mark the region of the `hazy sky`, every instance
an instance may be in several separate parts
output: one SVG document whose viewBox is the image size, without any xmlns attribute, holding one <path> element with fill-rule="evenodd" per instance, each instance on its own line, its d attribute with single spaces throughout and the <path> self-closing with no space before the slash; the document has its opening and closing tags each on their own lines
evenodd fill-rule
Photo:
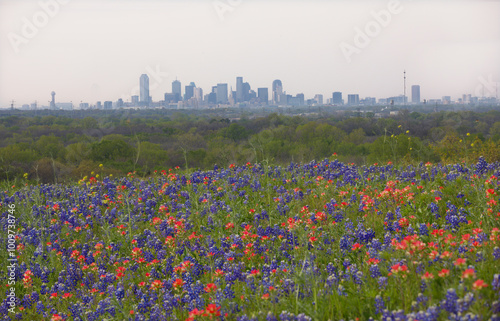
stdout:
<svg viewBox="0 0 500 321">
<path fill-rule="evenodd" d="M 273 79 L 281 79 L 288 94 L 304 93 L 307 99 L 322 93 L 328 99 L 335 90 L 344 94 L 359 93 L 361 98 L 369 96 L 381 98 L 403 94 L 403 69 L 407 71 L 407 93 L 414 84 L 420 84 L 422 99 L 442 98 L 445 94 L 456 98 L 464 94 L 495 96 L 495 83 L 500 81 L 500 1 L 463 0 L 387 0 L 383 1 L 289 0 L 160 0 L 0 0 L 0 107 L 7 107 L 13 99 L 17 106 L 36 101 L 47 106 L 51 91 L 55 91 L 57 102 L 90 102 L 122 99 L 129 102 L 131 94 L 137 94 L 140 74 L 149 72 L 152 100 L 162 100 L 164 92 L 171 92 L 171 82 L 177 77 L 184 86 L 193 81 L 207 93 L 218 83 L 227 83 L 236 90 L 236 76 L 243 76 L 255 91 L 260 87 L 271 87 Z M 369 32 L 370 36 L 360 36 L 360 31 Z M 53 4 L 44 9 L 46 3 Z"/>
</svg>

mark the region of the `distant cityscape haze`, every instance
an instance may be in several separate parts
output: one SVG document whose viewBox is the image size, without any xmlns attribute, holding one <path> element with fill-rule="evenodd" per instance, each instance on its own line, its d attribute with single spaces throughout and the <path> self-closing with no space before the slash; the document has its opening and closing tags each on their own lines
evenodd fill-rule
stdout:
<svg viewBox="0 0 500 321">
<path fill-rule="evenodd" d="M 140 95 L 139 76 L 149 74 L 149 88 L 152 101 L 163 101 L 166 93 L 172 93 L 172 82 L 177 79 L 182 82 L 182 94 L 191 82 L 196 83 L 192 94 L 210 94 L 216 84 L 227 84 L 228 98 L 235 91 L 237 100 L 243 93 L 237 90 L 238 77 L 243 77 L 258 97 L 258 88 L 268 88 L 269 101 L 273 99 L 272 82 L 278 78 L 283 82 L 283 91 L 294 97 L 303 93 L 306 101 L 323 94 L 325 104 L 334 92 L 342 92 L 346 103 L 350 94 L 358 94 L 360 99 L 367 97 L 387 98 L 403 95 L 403 70 L 407 72 L 406 96 L 411 103 L 412 86 L 421 85 L 421 100 L 450 98 L 456 101 L 465 95 L 495 97 L 500 79 L 500 1 L 393 1 L 283 1 L 244 0 L 240 1 L 170 1 L 148 0 L 139 1 L 55 0 L 26 1 L 0 0 L 0 107 L 7 108 L 14 99 L 16 108 L 37 101 L 39 105 L 50 106 L 51 92 L 55 90 L 57 102 L 71 102 L 78 107 L 80 103 L 94 105 L 100 102 L 121 100 L 131 103 L 132 96 Z M 36 26 L 29 37 L 25 37 L 30 23 Z"/>
</svg>

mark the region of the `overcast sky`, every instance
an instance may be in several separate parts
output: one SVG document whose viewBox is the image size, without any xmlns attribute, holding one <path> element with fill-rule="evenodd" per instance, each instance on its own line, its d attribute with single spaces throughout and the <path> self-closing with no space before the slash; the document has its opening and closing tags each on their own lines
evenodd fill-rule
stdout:
<svg viewBox="0 0 500 321">
<path fill-rule="evenodd" d="M 182 1 L 158 0 L 0 0 L 0 107 L 7 107 L 13 99 L 17 106 L 36 101 L 47 106 L 51 91 L 57 92 L 56 101 L 78 103 L 122 99 L 129 102 L 131 94 L 137 94 L 140 74 L 150 74 L 151 95 L 154 101 L 162 100 L 164 92 L 171 92 L 171 82 L 177 77 L 184 86 L 193 81 L 207 93 L 218 83 L 227 83 L 236 91 L 236 76 L 243 76 L 255 91 L 260 87 L 271 87 L 273 79 L 281 79 L 287 94 L 305 93 L 307 99 L 321 93 L 328 99 L 335 90 L 345 94 L 359 93 L 361 98 L 370 97 L 384 98 L 403 94 L 403 69 L 407 72 L 407 93 L 414 84 L 420 85 L 422 99 L 440 98 L 446 95 L 455 99 L 464 94 L 495 96 L 494 84 L 500 80 L 500 1 L 463 0 L 383 0 L 357 1 L 317 0 L 186 0 Z M 57 3 L 57 8 L 52 5 L 44 9 L 43 3 Z"/>
</svg>

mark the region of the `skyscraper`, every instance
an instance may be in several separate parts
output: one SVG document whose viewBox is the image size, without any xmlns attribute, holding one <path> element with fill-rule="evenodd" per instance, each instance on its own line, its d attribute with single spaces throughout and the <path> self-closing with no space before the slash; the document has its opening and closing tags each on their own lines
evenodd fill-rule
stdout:
<svg viewBox="0 0 500 321">
<path fill-rule="evenodd" d="M 412 88 L 412 103 L 414 103 L 419 104 L 421 100 L 420 95 L 420 86 L 418 85 L 413 85 Z"/>
<path fill-rule="evenodd" d="M 242 102 L 245 101 L 249 101 L 250 99 L 250 95 L 251 87 L 249 83 L 248 82 L 244 82 L 246 83 L 243 83 L 243 97 Z"/>
<path fill-rule="evenodd" d="M 300 94 L 297 94 L 296 98 L 297 98 L 299 105 L 299 106 L 303 106 L 305 103 L 305 97 L 303 93 L 298 93 Z"/>
<path fill-rule="evenodd" d="M 141 105 L 145 106 L 149 106 L 150 101 L 149 86 L 149 78 L 147 74 L 142 74 L 140 78 L 140 101 Z"/>
<path fill-rule="evenodd" d="M 352 95 L 348 95 L 348 104 L 351 105 L 359 105 L 359 95 L 357 94 L 350 94 Z"/>
<path fill-rule="evenodd" d="M 242 102 L 244 101 L 243 86 L 243 77 L 237 77 L 236 80 L 236 102 Z"/>
<path fill-rule="evenodd" d="M 343 104 L 342 97 L 342 93 L 340 92 L 334 92 L 332 96 L 332 104 L 337 105 L 341 105 Z"/>
<path fill-rule="evenodd" d="M 273 99 L 273 104 L 277 104 L 280 102 L 280 98 L 283 93 L 283 86 L 281 80 L 275 80 L 272 85 Z"/>
<path fill-rule="evenodd" d="M 317 104 L 322 105 L 323 105 L 323 95 L 319 94 L 317 94 L 316 96 L 315 94 L 314 100 L 315 100 Z"/>
<path fill-rule="evenodd" d="M 190 83 L 190 85 L 186 86 L 185 87 L 185 95 L 184 100 L 188 100 L 193 97 L 194 97 L 194 91 L 195 87 L 196 87 L 194 83 Z"/>
<path fill-rule="evenodd" d="M 228 102 L 228 85 L 226 84 L 219 84 L 218 83 L 216 92 L 217 98 L 217 103 L 220 104 L 227 104 Z"/>
<path fill-rule="evenodd" d="M 203 102 L 203 92 L 202 88 L 195 88 L 194 91 L 194 97 L 196 100 L 199 107 Z"/>
<path fill-rule="evenodd" d="M 268 88 L 258 88 L 258 97 L 261 104 L 266 105 L 268 104 L 269 98 Z"/>
<path fill-rule="evenodd" d="M 172 92 L 174 95 L 174 102 L 178 102 L 178 101 L 182 100 L 182 91 L 181 82 L 177 80 L 176 80 L 172 82 Z"/>
</svg>

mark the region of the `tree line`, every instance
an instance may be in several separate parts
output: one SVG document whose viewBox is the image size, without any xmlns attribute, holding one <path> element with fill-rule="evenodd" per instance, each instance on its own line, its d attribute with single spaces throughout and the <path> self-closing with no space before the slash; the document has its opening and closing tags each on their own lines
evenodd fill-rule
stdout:
<svg viewBox="0 0 500 321">
<path fill-rule="evenodd" d="M 218 116 L 177 113 L 163 116 L 143 117 L 139 114 L 121 113 L 100 114 L 84 117 L 71 117 L 67 115 L 29 116 L 0 116 L 0 180 L 11 180 L 24 177 L 43 183 L 61 182 L 80 179 L 93 173 L 123 175 L 134 171 L 138 175 L 147 176 L 164 169 L 179 167 L 194 169 L 211 169 L 216 164 L 220 166 L 267 161 L 276 164 L 286 164 L 292 162 L 306 162 L 334 156 L 342 161 L 362 165 L 390 162 L 397 164 L 428 162 L 472 162 L 482 155 L 489 161 L 500 161 L 500 111 L 476 112 L 470 111 L 427 113 L 411 112 L 403 109 L 396 117 L 378 118 L 372 113 L 359 114 L 341 113 L 326 115 L 288 116 L 275 113 L 262 117 L 243 117 L 230 119 Z"/>
</svg>

